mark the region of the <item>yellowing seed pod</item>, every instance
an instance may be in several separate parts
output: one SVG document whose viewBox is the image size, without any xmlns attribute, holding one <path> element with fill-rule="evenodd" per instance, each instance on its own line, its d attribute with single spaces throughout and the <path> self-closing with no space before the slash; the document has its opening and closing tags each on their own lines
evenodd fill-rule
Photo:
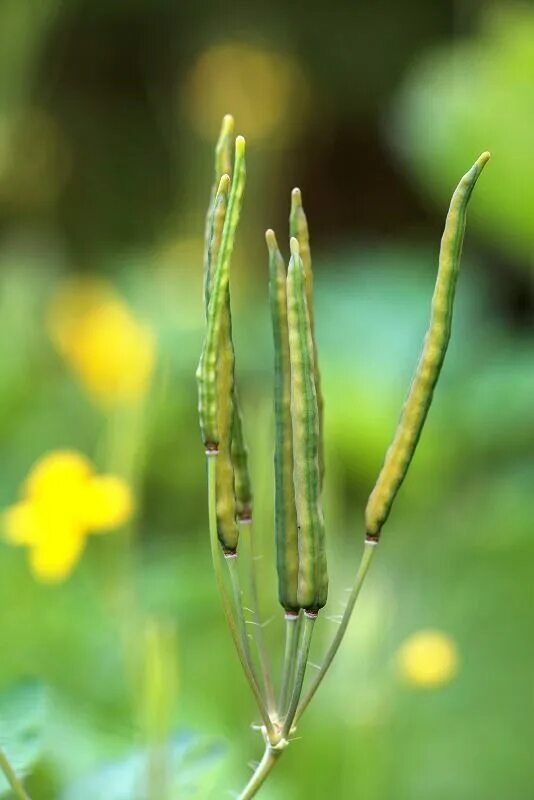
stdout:
<svg viewBox="0 0 534 800">
<path fill-rule="evenodd" d="M 234 390 L 234 354 L 231 336 L 231 317 L 228 287 L 227 297 L 221 320 L 219 347 L 216 378 L 216 389 L 218 401 L 217 413 L 218 417 L 219 443 L 216 467 L 216 511 L 218 536 L 225 552 L 235 552 L 238 539 L 238 530 L 236 524 L 236 502 L 234 492 L 234 475 L 231 454 L 231 432 L 233 428 L 234 411 L 232 399 Z M 207 256 L 208 270 L 205 282 L 205 298 L 208 305 L 211 292 L 210 277 L 214 276 L 210 264 L 216 261 L 219 253 L 231 179 L 225 174 L 221 180 L 219 190 L 216 195 L 212 210 L 210 238 L 208 244 Z"/>
<path fill-rule="evenodd" d="M 205 309 L 207 314 L 211 286 L 216 260 L 213 256 L 214 228 L 219 230 L 219 235 L 215 240 L 217 244 L 217 250 L 220 245 L 220 241 L 226 208 L 226 202 L 223 208 L 221 203 L 215 208 L 216 200 L 221 179 L 225 175 L 230 176 L 232 171 L 232 153 L 234 122 L 232 115 L 226 115 L 223 119 L 221 129 L 215 150 L 214 179 L 206 217 L 204 255 L 204 289 Z"/>
<path fill-rule="evenodd" d="M 393 440 L 386 454 L 384 463 L 368 502 L 365 514 L 367 538 L 378 539 L 381 529 L 389 514 L 395 498 L 405 476 L 415 451 L 432 399 L 433 394 L 445 356 L 450 337 L 455 291 L 465 229 L 467 205 L 476 182 L 489 158 L 489 153 L 483 153 L 469 171 L 464 175 L 453 194 L 441 242 L 438 273 L 432 303 L 430 324 L 426 335 L 422 352 Z"/>
<path fill-rule="evenodd" d="M 206 452 L 218 452 L 220 435 L 217 420 L 217 364 L 221 339 L 221 327 L 227 314 L 229 275 L 230 262 L 240 214 L 245 183 L 245 140 L 239 136 L 236 140 L 235 152 L 234 171 L 215 272 L 211 284 L 211 291 L 209 296 L 206 337 L 197 373 L 199 392 L 199 414 L 202 435 Z"/>
<path fill-rule="evenodd" d="M 269 289 L 274 348 L 274 376 L 275 442 L 275 521 L 279 599 L 282 606 L 288 611 L 297 611 L 299 607 L 297 594 L 298 588 L 298 565 L 299 561 L 296 512 L 293 484 L 293 451 L 291 409 L 291 374 L 287 317 L 286 273 L 285 264 L 279 249 L 274 231 L 268 230 L 265 235 L 269 253 Z"/>
<path fill-rule="evenodd" d="M 300 607 L 310 612 L 316 612 L 326 603 L 328 587 L 324 523 L 320 495 L 319 438 L 319 416 L 315 383 L 315 366 L 313 340 L 305 288 L 304 269 L 297 238 L 291 237 L 291 258 L 289 263 L 287 281 L 287 311 L 291 376 L 291 416 L 292 420 L 295 506 L 298 526 L 298 548 L 299 562 L 297 599 Z"/>
<path fill-rule="evenodd" d="M 234 373 L 235 359 L 231 331 L 231 317 L 229 287 L 229 266 L 242 198 L 245 177 L 244 158 L 244 142 L 240 137 L 236 142 L 236 155 L 231 189 L 229 175 L 223 175 L 212 205 L 210 231 L 205 262 L 205 299 L 207 306 L 207 328 L 206 339 L 197 374 L 199 385 L 199 411 L 206 453 L 217 453 L 216 476 L 216 511 L 218 537 L 225 552 L 232 553 L 237 549 L 238 533 L 236 521 L 241 505 L 236 499 L 233 452 L 238 460 L 239 474 L 239 500 L 245 493 L 243 476 L 246 472 L 246 451 L 242 434 L 236 450 L 233 443 L 236 432 L 236 401 Z M 216 170 L 229 166 L 228 135 L 224 125 L 217 150 Z"/>
<path fill-rule="evenodd" d="M 290 236 L 296 238 L 299 244 L 300 254 L 303 265 L 305 290 L 313 344 L 313 351 L 315 367 L 314 377 L 319 417 L 319 463 L 321 487 L 323 482 L 324 474 L 324 454 L 323 431 L 324 404 L 321 385 L 320 371 L 318 366 L 317 349 L 315 337 L 315 330 L 313 304 L 313 278 L 309 231 L 306 215 L 303 208 L 301 191 L 298 187 L 292 190 L 291 199 L 290 224 Z"/>
</svg>

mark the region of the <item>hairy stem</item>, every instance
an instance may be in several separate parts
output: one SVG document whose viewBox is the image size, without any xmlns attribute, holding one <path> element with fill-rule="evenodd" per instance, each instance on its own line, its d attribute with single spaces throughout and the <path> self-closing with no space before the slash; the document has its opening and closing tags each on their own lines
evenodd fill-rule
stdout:
<svg viewBox="0 0 534 800">
<path fill-rule="evenodd" d="M 4 752 L 0 748 L 0 769 L 4 774 L 11 788 L 16 796 L 20 800 L 30 800 L 30 798 L 16 774 L 7 757 Z"/>
<path fill-rule="evenodd" d="M 288 710 L 284 720 L 282 734 L 282 738 L 287 740 L 293 726 L 302 690 L 307 664 L 309 652 L 316 616 L 312 616 L 305 612 L 302 625 L 302 630 L 298 646 L 297 659 L 294 678 Z"/>
<path fill-rule="evenodd" d="M 208 460 L 208 497 L 210 541 L 212 557 L 217 585 L 221 599 L 224 612 L 231 636 L 247 680 L 256 701 L 269 741 L 276 741 L 276 733 L 254 674 L 247 659 L 236 623 L 233 615 L 231 602 L 227 593 L 221 559 L 221 550 L 217 534 L 216 497 L 216 455 L 209 455 Z"/>
<path fill-rule="evenodd" d="M 272 747 L 268 744 L 266 744 L 265 752 L 249 782 L 239 795 L 237 800 L 249 800 L 255 796 L 263 784 L 280 757 L 284 749 L 277 749 Z"/>
<path fill-rule="evenodd" d="M 344 637 L 349 622 L 376 548 L 376 541 L 371 541 L 367 540 L 364 545 L 364 549 L 354 584 L 346 607 L 344 612 L 335 637 L 327 652 L 320 669 L 316 675 L 309 688 L 302 700 L 295 715 L 294 723 L 296 724 L 306 709 L 323 680 L 335 656 Z"/>
<path fill-rule="evenodd" d="M 261 620 L 257 582 L 256 559 L 252 521 L 240 522 L 240 542 L 244 541 L 248 552 L 250 583 L 250 602 L 253 621 L 253 632 L 259 659 L 268 712 L 274 712 L 276 707 L 270 665 L 267 653 Z"/>
<path fill-rule="evenodd" d="M 285 618 L 285 640 L 280 694 L 279 701 L 279 715 L 282 720 L 285 716 L 287 711 L 289 699 L 289 691 L 293 679 L 302 615 L 286 613 Z"/>
<path fill-rule="evenodd" d="M 225 556 L 225 561 L 227 565 L 234 602 L 235 611 L 237 622 L 237 627 L 241 641 L 242 649 L 248 664 L 250 671 L 254 676 L 257 685 L 259 686 L 257 671 L 251 652 L 249 636 L 243 601 L 243 595 L 238 568 L 237 555 Z"/>
</svg>

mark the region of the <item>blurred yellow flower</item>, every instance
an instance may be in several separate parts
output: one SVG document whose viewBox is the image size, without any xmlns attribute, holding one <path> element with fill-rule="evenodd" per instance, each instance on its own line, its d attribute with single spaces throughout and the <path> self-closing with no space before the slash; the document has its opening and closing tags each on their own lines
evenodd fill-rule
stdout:
<svg viewBox="0 0 534 800">
<path fill-rule="evenodd" d="M 458 655 L 457 648 L 453 640 L 446 634 L 436 630 L 423 630 L 413 634 L 402 644 L 397 654 L 397 663 L 401 675 L 406 682 L 415 687 L 428 688 L 436 688 L 447 684 L 456 676 L 458 669 Z"/>
<path fill-rule="evenodd" d="M 301 122 L 309 100 L 309 88 L 300 65 L 294 60 L 286 55 L 243 42 L 231 41 L 211 46 L 201 53 L 189 73 L 184 88 L 186 111 L 195 129 L 204 137 L 211 137 L 218 126 L 223 115 L 230 111 L 239 121 L 240 130 L 250 139 L 261 139 L 267 137 L 277 128 L 282 128 L 287 134 L 292 124 Z"/>
<path fill-rule="evenodd" d="M 74 279 L 61 288 L 51 305 L 48 317 L 49 330 L 56 347 L 93 399 L 101 405 L 110 406 L 132 403 L 143 397 L 149 385 L 153 371 L 155 358 L 155 343 L 152 331 L 135 319 L 124 302 L 114 294 L 112 289 L 105 284 L 92 279 Z"/>
<path fill-rule="evenodd" d="M 133 501 L 130 489 L 121 478 L 111 475 L 96 475 L 91 464 L 82 454 L 72 451 L 55 451 L 41 458 L 33 467 L 23 487 L 21 500 L 6 510 L 4 517 L 4 536 L 11 544 L 29 547 L 30 567 L 35 577 L 44 582 L 59 582 L 70 574 L 82 554 L 87 536 L 120 526 L 131 518 L 133 511 Z"/>
</svg>

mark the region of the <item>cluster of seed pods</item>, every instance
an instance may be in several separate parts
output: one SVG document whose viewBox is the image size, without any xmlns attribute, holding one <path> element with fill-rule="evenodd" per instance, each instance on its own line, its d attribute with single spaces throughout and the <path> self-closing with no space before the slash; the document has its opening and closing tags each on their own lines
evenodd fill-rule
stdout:
<svg viewBox="0 0 534 800">
<path fill-rule="evenodd" d="M 327 600 L 328 588 L 324 522 L 321 497 L 324 477 L 323 427 L 323 402 L 314 327 L 312 267 L 308 226 L 299 189 L 292 190 L 289 224 L 289 262 L 287 267 L 273 230 L 266 231 L 269 269 L 269 292 L 274 346 L 275 478 L 275 530 L 279 599 L 289 624 L 286 628 L 286 651 L 290 656 L 284 668 L 280 707 L 274 709 L 267 690 L 263 693 L 250 653 L 242 607 L 240 616 L 241 644 L 227 602 L 225 610 L 236 646 L 263 718 L 267 744 L 272 750 L 287 745 L 287 737 L 323 678 L 341 642 L 374 549 L 411 462 L 430 406 L 449 343 L 456 286 L 465 229 L 467 206 L 477 180 L 490 156 L 484 152 L 461 180 L 453 194 L 441 242 L 438 273 L 431 307 L 430 322 L 421 354 L 393 439 L 365 509 L 365 548 L 348 602 L 336 635 L 305 697 L 300 700 L 313 621 Z M 236 382 L 230 296 L 230 266 L 245 188 L 245 141 L 240 135 L 234 141 L 232 116 L 224 119 L 216 150 L 214 179 L 206 221 L 204 272 L 206 335 L 197 372 L 200 424 L 206 455 L 211 459 L 210 528 L 218 557 L 218 541 L 229 566 L 235 562 L 241 522 L 252 520 L 252 491 Z M 239 619 L 240 589 L 234 582 L 236 613 Z M 235 581 L 238 572 L 230 568 Z"/>
</svg>

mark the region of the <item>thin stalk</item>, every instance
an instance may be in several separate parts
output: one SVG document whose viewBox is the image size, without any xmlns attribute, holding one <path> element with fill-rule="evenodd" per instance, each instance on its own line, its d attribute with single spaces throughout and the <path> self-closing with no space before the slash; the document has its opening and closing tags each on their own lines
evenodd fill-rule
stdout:
<svg viewBox="0 0 534 800">
<path fill-rule="evenodd" d="M 0 769 L 4 774 L 11 788 L 16 796 L 20 800 L 31 800 L 17 776 L 7 757 L 4 752 L 0 749 Z"/>
<path fill-rule="evenodd" d="M 296 664 L 292 690 L 287 713 L 284 720 L 282 735 L 282 739 L 287 740 L 289 736 L 294 723 L 305 675 L 311 641 L 316 615 L 312 616 L 304 612 L 301 634 L 298 647 Z"/>
<path fill-rule="evenodd" d="M 294 724 L 298 722 L 323 680 L 336 654 L 343 639 L 355 605 L 373 557 L 376 547 L 376 541 L 366 541 L 355 581 L 346 607 L 344 612 L 335 637 L 328 650 L 320 669 L 311 684 L 301 702 L 295 715 Z"/>
<path fill-rule="evenodd" d="M 238 568 L 237 558 L 237 554 L 225 556 L 225 561 L 227 565 L 234 601 L 234 605 L 237 623 L 237 627 L 240 637 L 243 651 L 250 669 L 258 686 L 259 684 L 256 667 L 251 653 L 249 635 L 243 602 L 243 596 Z"/>
<path fill-rule="evenodd" d="M 261 621 L 258 592 L 256 562 L 252 521 L 239 523 L 241 533 L 240 541 L 244 541 L 248 552 L 250 583 L 250 602 L 253 621 L 253 632 L 259 659 L 263 682 L 267 706 L 270 712 L 274 711 L 276 707 L 270 666 Z"/>
<path fill-rule="evenodd" d="M 282 753 L 284 749 L 276 749 L 266 744 L 265 752 L 252 777 L 247 785 L 238 797 L 238 800 L 249 800 L 255 796 L 269 775 Z"/>
<path fill-rule="evenodd" d="M 208 460 L 208 498 L 210 542 L 216 581 L 229 630 L 246 678 L 256 701 L 269 741 L 276 741 L 276 733 L 254 674 L 246 657 L 232 611 L 232 606 L 226 588 L 224 574 L 221 561 L 221 550 L 217 534 L 216 499 L 216 455 L 209 455 Z"/>
<path fill-rule="evenodd" d="M 285 639 L 281 686 L 279 701 L 279 710 L 281 718 L 285 717 L 287 710 L 289 699 L 289 691 L 293 678 L 302 616 L 299 614 L 292 614 L 286 613 L 285 618 Z"/>
</svg>

